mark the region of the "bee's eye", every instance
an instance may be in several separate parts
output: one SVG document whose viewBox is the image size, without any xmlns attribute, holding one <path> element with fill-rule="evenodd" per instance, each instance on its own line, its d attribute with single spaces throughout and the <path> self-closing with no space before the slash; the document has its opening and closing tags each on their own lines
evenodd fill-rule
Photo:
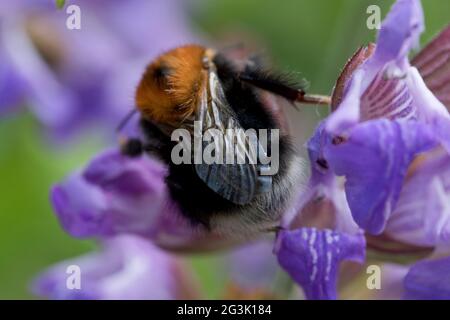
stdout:
<svg viewBox="0 0 450 320">
<path fill-rule="evenodd" d="M 155 68 L 154 72 L 154 76 L 155 80 L 158 84 L 158 85 L 162 87 L 167 86 L 167 78 L 170 74 L 171 72 L 170 68 L 162 65 Z"/>
</svg>

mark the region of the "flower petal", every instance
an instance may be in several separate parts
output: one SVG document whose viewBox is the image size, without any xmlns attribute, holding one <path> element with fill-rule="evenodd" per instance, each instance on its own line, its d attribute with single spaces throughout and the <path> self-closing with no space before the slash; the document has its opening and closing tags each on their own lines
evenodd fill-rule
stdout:
<svg viewBox="0 0 450 320">
<path fill-rule="evenodd" d="M 447 108 L 450 108 L 450 74 L 449 70 L 450 66 L 450 24 L 412 60 L 412 64 L 418 69 L 427 86 Z"/>
<path fill-rule="evenodd" d="M 408 78 L 408 85 L 418 110 L 420 120 L 431 125 L 439 138 L 441 143 L 448 152 L 450 152 L 450 114 L 446 108 L 428 88 L 416 68 L 412 67 Z"/>
<path fill-rule="evenodd" d="M 2 33 L 0 45 L 4 50 L 10 64 L 10 67 L 23 82 L 23 85 L 27 92 L 28 98 L 31 102 L 30 106 L 38 119 L 45 125 L 54 128 L 58 127 L 63 124 L 67 124 L 69 118 L 74 114 L 74 96 L 63 86 L 59 82 L 48 66 L 39 58 L 31 42 L 26 35 L 24 30 L 18 27 L 12 27 L 12 29 Z"/>
<path fill-rule="evenodd" d="M 363 263 L 365 256 L 365 240 L 363 234 L 351 235 L 328 230 L 323 230 L 319 231 L 314 228 L 303 228 L 292 231 L 282 231 L 278 234 L 276 242 L 275 253 L 280 264 L 303 289 L 308 299 L 337 299 L 336 287 L 337 283 L 337 273 L 340 262 L 347 260 Z"/>
<path fill-rule="evenodd" d="M 145 157 L 131 158 L 123 155 L 114 150 L 108 150 L 92 159 L 89 166 L 84 172 L 84 177 L 87 181 L 100 187 L 105 190 L 112 192 L 134 195 L 139 195 L 164 189 L 164 179 L 167 173 L 166 167 L 160 163 L 150 158 Z"/>
<path fill-rule="evenodd" d="M 360 121 L 360 98 L 362 94 L 362 83 L 365 76 L 365 70 L 359 68 L 354 74 L 348 85 L 347 91 L 343 98 L 341 103 L 337 109 L 327 118 L 326 125 L 326 131 L 335 134 L 340 134 L 346 130 L 349 129 Z"/>
<path fill-rule="evenodd" d="M 372 82 L 361 97 L 361 121 L 363 121 L 380 118 L 387 118 L 392 120 L 399 119 L 415 119 L 417 111 L 410 91 L 405 80 L 399 76 L 394 75 L 390 76 L 388 75 L 389 67 L 381 69 L 376 75 Z"/>
<path fill-rule="evenodd" d="M 371 64 L 382 65 L 392 61 L 403 63 L 403 59 L 407 59 L 410 50 L 418 47 L 421 33 L 424 31 L 424 20 L 423 11 L 419 0 L 398 0 L 392 7 L 389 13 L 383 22 L 378 36 L 377 45 Z"/>
<path fill-rule="evenodd" d="M 0 59 L 2 60 L 2 64 L 0 66 L 0 115 L 7 111 L 11 109 L 17 108 L 22 102 L 24 95 L 25 85 L 20 77 L 8 62 L 5 62 L 6 58 L 2 53 L 0 47 Z"/>
<path fill-rule="evenodd" d="M 339 105 L 341 104 L 343 96 L 346 95 L 347 85 L 353 74 L 373 53 L 375 46 L 372 42 L 366 47 L 362 47 L 357 50 L 354 54 L 347 62 L 343 68 L 341 73 L 337 80 L 333 90 L 331 107 L 331 111 L 334 112 Z"/>
<path fill-rule="evenodd" d="M 311 179 L 314 184 L 321 182 L 324 178 L 326 181 L 328 176 L 330 172 L 327 161 L 324 157 L 323 153 L 323 149 L 326 143 L 330 136 L 325 130 L 326 121 L 321 121 L 316 128 L 312 136 L 308 141 L 306 145 L 311 166 Z"/>
<path fill-rule="evenodd" d="M 450 299 L 450 257 L 443 258 L 432 260 L 424 260 L 419 262 L 412 266 L 404 280 L 405 292 L 405 299 L 419 299 L 423 300 L 427 299 L 431 299 L 435 300 L 440 299 Z"/>
<path fill-rule="evenodd" d="M 69 234 L 75 237 L 87 237 L 96 234 L 106 234 L 110 233 L 109 224 L 105 218 L 105 214 L 108 208 L 108 199 L 104 193 L 98 188 L 86 182 L 79 174 L 75 173 L 67 179 L 64 183 L 56 185 L 51 189 L 50 196 L 53 207 L 62 226 Z"/>
<path fill-rule="evenodd" d="M 75 237 L 87 237 L 116 234 L 122 232 L 132 232 L 148 236 L 153 233 L 161 213 L 167 210 L 168 198 L 167 189 L 164 182 L 164 169 L 162 165 L 145 157 L 134 159 L 121 155 L 119 151 L 109 150 L 95 157 L 83 174 L 77 173 L 64 182 L 54 187 L 51 194 L 51 198 L 56 212 L 65 230 Z"/>
<path fill-rule="evenodd" d="M 450 156 L 443 151 L 439 152 L 433 152 L 424 159 L 418 158 L 419 163 L 415 169 L 411 177 L 406 179 L 397 205 L 389 220 L 386 229 L 386 233 L 393 239 L 414 245 L 435 247 L 441 244 L 450 244 L 450 208 L 449 204 L 450 194 Z"/>
<path fill-rule="evenodd" d="M 345 176 L 346 180 L 345 188 L 350 209 L 355 220 L 361 228 L 373 234 L 378 234 L 382 232 L 388 218 L 396 204 L 407 169 L 414 156 L 419 153 L 429 149 L 436 145 L 435 137 L 426 125 L 415 122 L 398 120 L 399 121 L 378 120 L 362 123 L 349 132 L 349 136 L 342 143 L 336 144 L 329 142 L 324 151 L 330 166 L 337 175 Z"/>
<path fill-rule="evenodd" d="M 178 277 L 176 270 L 180 267 L 177 260 L 156 247 L 146 240 L 132 236 L 122 236 L 104 241 L 102 250 L 97 252 L 60 263 L 50 268 L 38 277 L 33 286 L 33 290 L 37 295 L 54 299 L 174 299 L 179 298 L 181 283 L 185 280 Z M 71 275 L 75 276 L 77 274 L 68 272 L 70 266 L 79 268 L 79 288 L 68 286 Z"/>
<path fill-rule="evenodd" d="M 325 121 L 322 121 L 317 127 L 313 135 L 308 141 L 307 146 L 311 169 L 310 179 L 307 187 L 296 202 L 283 216 L 282 225 L 289 229 L 294 229 L 302 227 L 308 227 L 327 228 L 349 233 L 353 234 L 359 231 L 358 227 L 355 223 L 351 215 L 347 202 L 342 184 L 329 167 L 323 153 L 323 149 L 326 143 L 330 138 L 329 134 L 324 130 Z"/>
</svg>

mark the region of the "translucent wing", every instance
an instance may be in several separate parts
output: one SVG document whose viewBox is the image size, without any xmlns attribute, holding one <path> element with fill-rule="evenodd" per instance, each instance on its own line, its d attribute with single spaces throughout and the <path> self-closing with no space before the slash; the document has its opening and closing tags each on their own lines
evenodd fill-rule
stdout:
<svg viewBox="0 0 450 320">
<path fill-rule="evenodd" d="M 450 24 L 412 60 L 412 64 L 416 66 L 428 87 L 447 108 L 450 109 Z"/>
<path fill-rule="evenodd" d="M 193 136 L 201 142 L 202 148 L 194 151 L 194 160 L 196 173 L 211 189 L 226 199 L 237 204 L 247 204 L 253 199 L 257 191 L 259 183 L 257 159 L 257 151 L 259 144 L 256 135 L 252 137 L 244 134 L 244 130 L 239 123 L 234 112 L 228 104 L 222 87 L 215 70 L 209 69 L 196 115 L 196 128 Z M 214 152 L 204 152 L 209 149 L 215 148 Z M 211 159 L 206 159 L 206 155 L 212 155 Z"/>
</svg>

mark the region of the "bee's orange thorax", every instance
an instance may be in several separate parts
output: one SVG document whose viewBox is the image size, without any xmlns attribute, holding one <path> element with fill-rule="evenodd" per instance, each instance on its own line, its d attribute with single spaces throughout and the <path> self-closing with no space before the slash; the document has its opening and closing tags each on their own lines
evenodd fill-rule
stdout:
<svg viewBox="0 0 450 320">
<path fill-rule="evenodd" d="M 189 45 L 174 49 L 162 55 L 152 62 L 146 69 L 136 91 L 136 104 L 142 116 L 156 122 L 176 126 L 180 124 L 183 120 L 192 115 L 195 110 L 206 75 L 203 66 L 203 59 L 206 49 L 203 47 L 195 45 Z"/>
</svg>

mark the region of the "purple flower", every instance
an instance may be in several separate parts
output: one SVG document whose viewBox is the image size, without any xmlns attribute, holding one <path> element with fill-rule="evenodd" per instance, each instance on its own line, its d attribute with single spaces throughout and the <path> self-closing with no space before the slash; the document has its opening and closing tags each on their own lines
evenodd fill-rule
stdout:
<svg viewBox="0 0 450 320">
<path fill-rule="evenodd" d="M 81 30 L 71 30 L 65 27 L 68 15 L 64 10 L 57 10 L 54 1 L 44 0 L 19 0 L 0 5 L 0 16 L 2 24 L 0 31 L 0 55 L 2 62 L 0 69 L 0 111 L 26 103 L 42 124 L 52 132 L 64 137 L 82 127 L 93 124 L 96 119 L 103 119 L 102 123 L 111 131 L 133 106 L 134 89 L 145 66 L 157 55 L 171 48 L 193 40 L 180 0 L 168 0 L 144 1 L 138 0 L 124 1 L 67 1 L 66 5 L 77 4 L 81 10 Z"/>
<path fill-rule="evenodd" d="M 149 242 L 141 238 L 133 236 L 122 236 L 104 240 L 100 251 L 62 262 L 51 267 L 37 278 L 33 285 L 33 290 L 36 295 L 53 299 L 166 299 L 191 298 L 195 296 L 194 290 L 195 286 L 191 288 L 190 297 L 189 292 L 185 291 L 188 279 L 181 261 L 159 249 Z"/>
<path fill-rule="evenodd" d="M 346 67 L 336 86 L 333 98 L 333 113 L 325 120 L 323 137 L 320 149 L 324 161 L 335 174 L 346 177 L 345 191 L 351 212 L 357 224 L 371 234 L 379 234 L 383 232 L 390 217 L 397 204 L 407 170 L 416 156 L 440 144 L 447 148 L 450 141 L 450 116 L 445 107 L 427 87 L 416 68 L 409 63 L 408 56 L 410 49 L 417 47 L 419 37 L 424 28 L 422 10 L 419 0 L 398 0 L 385 20 L 380 31 L 376 48 L 373 53 L 373 47 L 358 51 Z M 443 41 L 448 38 L 445 32 L 439 38 Z M 435 50 L 425 49 L 431 55 L 436 54 Z M 418 61 L 427 59 L 428 55 Z"/>
<path fill-rule="evenodd" d="M 311 177 L 308 187 L 301 196 L 298 204 L 286 215 L 283 223 L 286 228 L 278 233 L 275 248 L 275 253 L 280 264 L 303 289 L 308 299 L 337 299 L 337 274 L 341 262 L 347 260 L 363 263 L 365 255 L 365 237 L 353 220 L 346 200 L 344 191 L 341 181 L 328 170 L 328 165 L 321 153 L 321 145 L 326 136 L 322 122 L 307 145 L 311 164 Z"/>
<path fill-rule="evenodd" d="M 441 34 L 412 61 L 418 68 L 410 65 L 408 54 L 411 49 L 417 46 L 419 36 L 423 29 L 423 14 L 418 0 L 398 0 L 382 25 L 375 51 L 370 47 L 358 51 L 348 63 L 338 81 L 333 95 L 332 114 L 319 126 L 310 142 L 313 146 L 310 158 L 314 168 L 324 176 L 344 176 L 346 198 L 355 222 L 369 234 L 381 235 L 378 240 L 389 239 L 417 250 L 448 249 L 450 234 L 447 182 L 449 159 L 450 116 L 444 104 L 447 100 L 449 77 L 443 76 L 439 69 L 444 68 L 450 56 L 448 51 L 450 40 L 448 28 Z M 396 284 L 402 283 L 405 296 L 411 298 L 448 298 L 447 287 L 440 283 L 448 266 L 445 257 L 440 260 L 425 260 L 413 265 L 405 278 L 406 269 L 400 272 Z M 318 180 L 313 168 L 311 183 Z M 436 97 L 427 85 L 437 93 Z M 434 266 L 438 272 L 431 271 Z"/>
<path fill-rule="evenodd" d="M 279 232 L 275 246 L 275 250 L 279 263 L 290 275 L 297 283 L 301 285 L 308 299 L 337 299 L 337 276 L 339 265 L 342 261 L 348 260 L 363 263 L 365 258 L 365 240 L 363 234 L 352 235 L 329 230 L 318 230 L 314 228 L 302 228 L 291 231 L 283 231 Z"/>
<path fill-rule="evenodd" d="M 179 249 L 204 249 L 229 245 L 229 241 L 222 236 L 208 231 L 201 225 L 194 225 L 181 213 L 169 194 L 165 182 L 167 168 L 160 163 L 145 156 L 138 158 L 130 158 L 115 150 L 109 150 L 100 154 L 92 160 L 85 170 L 75 173 L 65 181 L 53 187 L 51 194 L 51 201 L 62 226 L 70 235 L 81 238 L 103 237 L 125 233 L 136 234 L 151 239 L 160 246 Z"/>
<path fill-rule="evenodd" d="M 446 239 L 446 216 L 443 206 L 442 193 L 430 192 L 430 196 L 435 198 L 440 194 L 441 201 L 422 201 L 435 206 L 432 213 L 422 211 L 423 207 L 411 205 L 411 197 L 417 197 L 424 183 L 437 177 L 421 171 L 426 177 L 411 179 L 411 185 L 405 184 L 406 192 L 401 191 L 412 161 L 420 154 L 428 151 L 440 144 L 446 147 L 446 134 L 442 125 L 449 118 L 444 106 L 429 91 L 415 68 L 410 66 L 407 57 L 409 50 L 417 44 L 419 35 L 423 28 L 421 7 L 418 1 L 400 0 L 395 5 L 383 25 L 375 52 L 372 47 L 359 50 L 348 63 L 337 83 L 333 97 L 332 114 L 318 126 L 315 133 L 308 143 L 309 156 L 311 163 L 311 176 L 308 188 L 296 207 L 284 221 L 289 231 L 282 231 L 278 237 L 277 255 L 280 263 L 285 269 L 303 288 L 308 298 L 337 298 L 335 275 L 332 282 L 325 281 L 323 271 L 314 283 L 309 276 L 316 263 L 320 265 L 316 270 L 325 270 L 325 253 L 329 250 L 333 254 L 338 250 L 321 245 L 323 253 L 315 257 L 307 240 L 298 240 L 308 227 L 320 227 L 318 239 L 322 239 L 326 229 L 332 229 L 344 239 L 352 239 L 361 261 L 365 251 L 365 237 L 359 232 L 354 222 L 370 233 L 378 234 L 391 228 L 389 219 L 391 215 L 403 223 L 403 233 L 397 229 L 384 234 L 413 245 L 427 246 L 432 242 L 434 246 Z M 338 257 L 328 269 L 335 270 L 341 261 Z M 413 224 L 406 212 L 413 210 L 416 217 Z M 418 231 L 418 226 L 425 221 L 429 229 Z M 412 241 L 411 232 L 421 239 L 420 243 Z M 339 250 L 347 248 L 345 243 L 335 243 Z M 397 203 L 404 205 L 402 210 L 395 211 Z M 344 176 L 346 181 L 342 184 L 338 176 Z M 441 169 L 440 178 L 444 178 Z M 411 231 L 412 225 L 417 228 Z"/>
</svg>

